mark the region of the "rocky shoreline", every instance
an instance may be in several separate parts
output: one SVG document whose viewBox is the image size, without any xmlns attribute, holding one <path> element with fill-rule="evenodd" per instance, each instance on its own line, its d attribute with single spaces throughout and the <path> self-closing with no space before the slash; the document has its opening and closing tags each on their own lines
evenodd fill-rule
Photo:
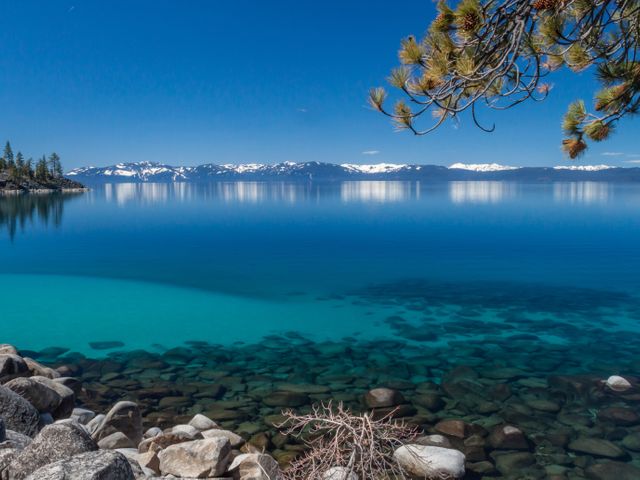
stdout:
<svg viewBox="0 0 640 480">
<path fill-rule="evenodd" d="M 265 339 L 261 344 L 232 349 L 198 342 L 157 353 L 139 351 L 114 353 L 94 360 L 58 347 L 36 352 L 18 352 L 9 345 L 0 347 L 0 411 L 6 434 L 0 426 L 0 475 L 3 480 L 95 479 L 200 478 L 269 479 L 286 477 L 287 466 L 307 449 L 303 441 L 280 431 L 283 408 L 307 413 L 312 405 L 328 401 L 342 402 L 355 413 L 370 412 L 376 418 L 391 415 L 419 428 L 425 434 L 415 441 L 408 459 L 427 458 L 441 467 L 437 475 L 468 479 L 630 480 L 640 478 L 640 389 L 638 377 L 573 374 L 542 376 L 514 366 L 455 365 L 442 374 L 439 384 L 428 379 L 429 371 L 442 365 L 437 356 L 419 359 L 402 343 L 361 346 L 354 342 L 316 344 L 292 335 Z M 114 348 L 122 346 L 119 342 L 95 342 L 94 348 Z M 407 478 L 438 478 L 421 469 L 421 473 Z M 422 447 L 451 450 L 445 456 Z M 341 474 L 327 479 L 347 479 Z"/>
</svg>

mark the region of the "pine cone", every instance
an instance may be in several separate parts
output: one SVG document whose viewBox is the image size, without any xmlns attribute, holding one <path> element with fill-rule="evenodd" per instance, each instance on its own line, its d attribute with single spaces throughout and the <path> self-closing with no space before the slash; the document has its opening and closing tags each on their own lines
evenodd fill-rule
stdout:
<svg viewBox="0 0 640 480">
<path fill-rule="evenodd" d="M 462 26 L 461 27 L 463 31 L 470 32 L 476 29 L 479 23 L 479 19 L 477 15 L 473 13 L 468 13 L 463 16 Z"/>
<path fill-rule="evenodd" d="M 558 4 L 558 0 L 536 0 L 532 5 L 534 9 L 539 10 L 551 10 L 555 9 Z"/>
</svg>

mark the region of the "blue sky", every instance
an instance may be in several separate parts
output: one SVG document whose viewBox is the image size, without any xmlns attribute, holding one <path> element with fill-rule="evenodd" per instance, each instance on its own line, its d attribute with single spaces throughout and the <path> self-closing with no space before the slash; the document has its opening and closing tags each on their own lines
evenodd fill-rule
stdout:
<svg viewBox="0 0 640 480">
<path fill-rule="evenodd" d="M 368 87 L 383 85 L 390 69 L 396 65 L 399 40 L 409 34 L 422 35 L 435 13 L 430 1 L 414 3 L 410 10 L 387 0 L 341 1 L 272 0 L 104 1 L 23 0 L 3 3 L 0 12 L 0 138 L 10 139 L 14 147 L 33 157 L 56 150 L 67 168 L 145 160 L 179 164 L 302 161 L 373 163 L 383 162 L 449 164 L 456 162 L 496 162 L 514 165 L 554 165 L 567 161 L 560 151 L 560 120 L 568 102 L 578 97 L 591 98 L 592 81 L 589 72 L 579 76 L 555 75 L 551 96 L 546 102 L 526 105 L 508 112 L 485 112 L 486 123 L 496 122 L 496 132 L 489 134 L 477 130 L 466 116 L 458 128 L 448 125 L 426 138 L 395 132 L 387 120 L 366 106 Z M 629 166 L 640 159 L 638 120 L 626 120 L 610 141 L 594 146 L 581 162 Z"/>
</svg>

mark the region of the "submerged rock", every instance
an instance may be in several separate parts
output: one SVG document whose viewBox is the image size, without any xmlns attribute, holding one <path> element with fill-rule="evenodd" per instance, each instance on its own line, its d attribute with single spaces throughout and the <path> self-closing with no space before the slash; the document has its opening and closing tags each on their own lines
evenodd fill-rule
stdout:
<svg viewBox="0 0 640 480">
<path fill-rule="evenodd" d="M 405 399 L 403 395 L 396 390 L 385 388 L 376 388 L 366 392 L 364 399 L 367 407 L 372 408 L 394 407 L 405 403 Z"/>
<path fill-rule="evenodd" d="M 447 480 L 462 479 L 465 474 L 465 456 L 462 452 L 451 449 L 431 446 L 415 445 L 406 445 L 397 449 L 393 455 L 400 466 L 410 475 L 429 480 Z"/>
<path fill-rule="evenodd" d="M 612 390 L 616 392 L 624 392 L 631 389 L 632 387 L 631 383 L 623 377 L 616 375 L 612 375 L 605 381 L 605 385 Z"/>
<path fill-rule="evenodd" d="M 568 448 L 574 452 L 583 453 L 599 457 L 614 458 L 621 458 L 626 456 L 625 451 L 610 441 L 598 438 L 584 437 L 579 437 L 569 443 Z"/>
</svg>

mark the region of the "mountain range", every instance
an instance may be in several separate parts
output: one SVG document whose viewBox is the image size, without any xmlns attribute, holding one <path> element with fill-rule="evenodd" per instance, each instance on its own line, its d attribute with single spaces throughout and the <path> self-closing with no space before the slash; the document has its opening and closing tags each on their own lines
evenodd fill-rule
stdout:
<svg viewBox="0 0 640 480">
<path fill-rule="evenodd" d="M 601 181 L 640 182 L 640 168 L 624 168 L 605 165 L 564 165 L 553 167 L 517 167 L 495 164 L 473 164 L 455 163 L 450 166 L 394 164 L 385 163 L 364 165 L 356 164 L 337 164 L 317 162 L 266 164 L 207 164 L 196 166 L 173 166 L 152 162 L 122 163 L 106 167 L 86 167 L 74 169 L 67 173 L 67 177 L 88 184 L 113 183 L 243 181 L 339 181 L 362 180 L 439 181 L 488 180 L 521 181 Z"/>
</svg>

